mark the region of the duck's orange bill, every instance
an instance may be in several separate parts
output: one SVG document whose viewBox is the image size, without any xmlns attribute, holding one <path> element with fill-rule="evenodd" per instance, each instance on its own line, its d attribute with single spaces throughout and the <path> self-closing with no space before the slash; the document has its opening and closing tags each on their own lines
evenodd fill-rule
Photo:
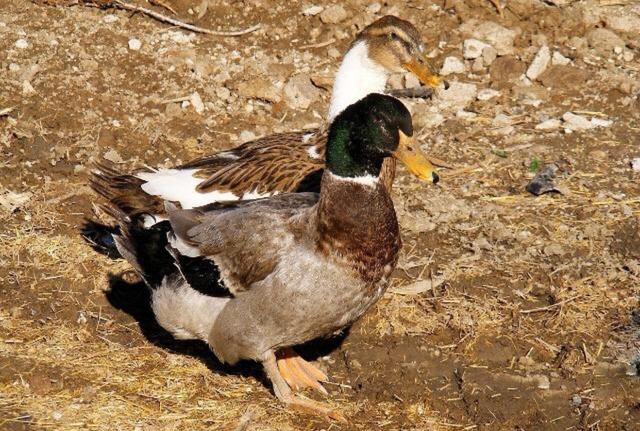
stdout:
<svg viewBox="0 0 640 431">
<path fill-rule="evenodd" d="M 417 144 L 414 137 L 409 137 L 399 130 L 400 138 L 399 146 L 393 154 L 393 157 L 403 163 L 411 173 L 420 179 L 426 181 L 430 181 L 435 184 L 440 180 L 435 168 Z"/>
<path fill-rule="evenodd" d="M 404 68 L 416 75 L 417 78 L 425 85 L 432 88 L 437 88 L 443 80 L 433 71 L 426 57 L 422 56 L 419 58 L 414 58 L 411 62 L 404 64 Z"/>
</svg>

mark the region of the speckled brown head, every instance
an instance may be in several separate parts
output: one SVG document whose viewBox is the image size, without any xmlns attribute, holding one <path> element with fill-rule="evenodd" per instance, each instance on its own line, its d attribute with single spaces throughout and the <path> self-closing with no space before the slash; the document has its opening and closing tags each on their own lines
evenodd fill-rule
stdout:
<svg viewBox="0 0 640 431">
<path fill-rule="evenodd" d="M 420 34 L 413 24 L 407 21 L 391 15 L 387 15 L 377 20 L 362 30 L 357 37 L 353 44 L 363 41 L 367 44 L 369 51 L 369 57 L 384 68 L 393 72 L 400 72 L 409 71 L 415 74 L 422 83 L 431 87 L 437 87 L 442 81 L 432 69 L 425 56 L 425 48 Z"/>
</svg>

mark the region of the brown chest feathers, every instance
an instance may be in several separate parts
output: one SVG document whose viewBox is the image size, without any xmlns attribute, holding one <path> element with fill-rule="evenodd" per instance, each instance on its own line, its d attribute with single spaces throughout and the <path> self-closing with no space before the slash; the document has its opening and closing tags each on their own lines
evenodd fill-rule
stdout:
<svg viewBox="0 0 640 431">
<path fill-rule="evenodd" d="M 396 264 L 401 243 L 396 215 L 391 198 L 382 183 L 370 186 L 339 178 L 326 171 L 322 180 L 322 192 L 318 207 L 318 241 L 320 249 L 326 252 L 332 251 L 348 261 L 366 282 L 374 283 L 390 273 Z"/>
</svg>

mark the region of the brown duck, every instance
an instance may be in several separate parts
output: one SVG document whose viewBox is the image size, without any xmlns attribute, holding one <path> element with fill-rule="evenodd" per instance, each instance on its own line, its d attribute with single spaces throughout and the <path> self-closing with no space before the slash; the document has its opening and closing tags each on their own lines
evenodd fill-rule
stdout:
<svg viewBox="0 0 640 431">
<path fill-rule="evenodd" d="M 384 94 L 371 94 L 346 109 L 336 117 L 329 129 L 325 169 L 321 180 L 320 193 L 287 193 L 263 199 L 211 205 L 186 211 L 170 203 L 166 204 L 167 219 L 150 228 L 144 228 L 142 218 L 127 215 L 128 209 L 110 205 L 110 212 L 119 218 L 120 233 L 115 239 L 119 251 L 138 271 L 152 290 L 152 308 L 159 324 L 179 339 L 200 339 L 206 342 L 220 361 L 232 364 L 244 359 L 261 362 L 277 396 L 283 403 L 344 421 L 343 415 L 328 406 L 298 395 L 293 391 L 304 386 L 321 387 L 318 382 L 327 378 L 318 369 L 301 359 L 283 354 L 290 347 L 331 334 L 353 323 L 384 294 L 387 284 L 386 279 L 395 267 L 401 243 L 396 214 L 389 193 L 380 178 L 385 158 L 391 157 L 407 165 L 410 171 L 421 179 L 436 182 L 438 178 L 429 162 L 413 143 L 411 115 L 400 101 Z M 211 278 L 203 284 L 218 282 L 227 292 L 222 296 L 212 296 L 195 289 L 196 284 L 203 282 L 203 269 L 208 265 Z"/>
<path fill-rule="evenodd" d="M 104 163 L 98 163 L 92 181 L 94 189 L 108 199 L 119 201 L 121 205 L 137 209 L 160 218 L 149 218 L 148 224 L 153 224 L 154 220 L 163 220 L 164 210 L 163 200 L 174 202 L 184 209 L 192 208 L 216 202 L 260 198 L 284 192 L 305 191 L 318 191 L 324 165 L 328 128 L 324 127 L 316 130 L 298 131 L 275 134 L 245 143 L 235 148 L 200 158 L 174 168 L 142 171 L 129 175 L 123 175 Z M 384 16 L 363 29 L 350 46 L 344 57 L 335 79 L 328 115 L 329 123 L 345 108 L 371 93 L 384 93 L 388 76 L 394 72 L 411 71 L 426 85 L 436 87 L 441 80 L 432 73 L 425 55 L 425 49 L 418 31 L 411 23 L 394 16 Z M 383 182 L 391 185 L 395 172 L 395 162 L 390 158 L 385 164 Z"/>
</svg>

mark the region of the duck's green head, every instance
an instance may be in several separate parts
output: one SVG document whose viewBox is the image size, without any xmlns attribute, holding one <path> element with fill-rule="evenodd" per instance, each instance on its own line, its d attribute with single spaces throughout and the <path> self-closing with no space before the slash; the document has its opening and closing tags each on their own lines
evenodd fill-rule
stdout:
<svg viewBox="0 0 640 431">
<path fill-rule="evenodd" d="M 354 178 L 370 176 L 379 177 L 384 157 L 394 157 L 407 166 L 408 170 L 418 178 L 436 183 L 439 179 L 435 169 L 415 142 L 411 116 L 406 107 L 398 100 L 390 96 L 379 94 L 370 94 L 347 108 L 335 118 L 330 128 L 326 154 L 326 168 L 335 175 Z"/>
</svg>

